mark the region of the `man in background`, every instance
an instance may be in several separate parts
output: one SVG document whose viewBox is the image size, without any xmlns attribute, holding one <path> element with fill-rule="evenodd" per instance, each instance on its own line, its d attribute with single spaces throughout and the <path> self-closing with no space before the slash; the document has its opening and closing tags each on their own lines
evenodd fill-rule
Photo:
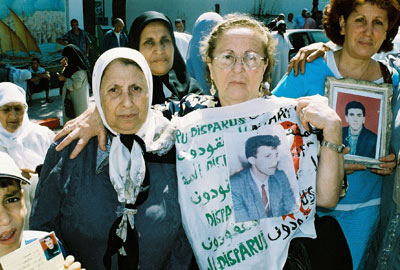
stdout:
<svg viewBox="0 0 400 270">
<path fill-rule="evenodd" d="M 301 14 L 296 16 L 294 20 L 294 21 L 296 24 L 298 29 L 302 29 L 305 23 L 306 16 L 307 10 L 308 12 L 307 8 L 303 8 L 302 12 Z"/>
<path fill-rule="evenodd" d="M 128 44 L 128 38 L 123 29 L 125 25 L 123 20 L 120 18 L 116 18 L 113 22 L 113 29 L 110 30 L 104 35 L 102 45 L 102 52 L 104 52 L 112 48 L 121 47 L 126 47 Z"/>
<path fill-rule="evenodd" d="M 40 59 L 36 57 L 32 59 L 32 65 L 28 69 L 31 73 L 32 74 L 32 78 L 28 81 L 27 86 L 28 89 L 27 94 L 30 101 L 32 98 L 32 94 L 37 93 L 43 91 L 45 91 L 46 95 L 46 101 L 47 103 L 51 103 L 52 101 L 49 96 L 49 91 L 50 87 L 49 82 L 50 76 L 49 72 L 44 69 L 44 68 L 40 66 Z"/>
<path fill-rule="evenodd" d="M 271 85 L 270 89 L 274 89 L 277 84 L 278 84 L 280 80 L 286 73 L 288 65 L 289 52 L 291 48 L 291 44 L 287 37 L 284 35 L 286 31 L 286 22 L 282 20 L 277 23 L 277 32 L 272 34 L 272 36 L 277 42 L 277 46 L 278 50 L 275 51 L 275 63 L 273 68 Z"/>
<path fill-rule="evenodd" d="M 296 23 L 293 20 L 294 17 L 293 13 L 289 13 L 287 17 L 288 17 L 288 20 L 286 24 L 287 27 L 285 28 L 290 29 L 296 29 L 297 27 Z"/>
<path fill-rule="evenodd" d="M 69 44 L 73 44 L 80 48 L 81 52 L 87 57 L 89 56 L 89 52 L 90 44 L 91 42 L 87 33 L 83 30 L 79 28 L 79 24 L 77 20 L 75 19 L 70 20 L 71 30 L 66 33 L 61 37 L 56 39 L 56 42 L 64 46 L 68 45 Z"/>
</svg>

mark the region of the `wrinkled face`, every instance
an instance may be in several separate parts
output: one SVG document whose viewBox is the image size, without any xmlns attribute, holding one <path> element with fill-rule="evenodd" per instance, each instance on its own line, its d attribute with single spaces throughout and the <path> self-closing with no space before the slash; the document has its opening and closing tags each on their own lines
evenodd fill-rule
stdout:
<svg viewBox="0 0 400 270">
<path fill-rule="evenodd" d="M 149 104 L 148 103 L 148 88 L 146 79 L 141 69 L 133 64 L 127 64 L 118 59 L 110 63 L 106 69 L 101 82 L 100 91 L 100 95 L 101 105 L 107 122 L 112 129 L 117 132 L 123 134 L 134 134 L 138 131 L 145 121 L 147 116 Z"/>
<path fill-rule="evenodd" d="M 79 27 L 79 26 L 78 22 L 74 21 L 72 22 L 71 23 L 71 27 L 74 32 L 78 31 Z"/>
<path fill-rule="evenodd" d="M 255 70 L 248 70 L 239 59 L 232 68 L 225 69 L 218 67 L 215 60 L 211 58 L 211 62 L 207 64 L 209 66 L 211 79 L 213 80 L 217 89 L 220 101 L 222 106 L 226 106 L 241 103 L 258 97 L 260 86 L 263 80 L 263 75 L 268 65 L 263 61 Z M 249 52 L 254 52 L 262 57 L 266 57 L 264 54 L 263 47 L 260 35 L 250 28 L 243 27 L 241 28 L 232 28 L 221 34 L 216 41 L 216 47 L 213 53 L 214 57 L 224 53 L 232 54 L 237 57 L 241 57 Z"/>
<path fill-rule="evenodd" d="M 365 117 L 362 110 L 357 108 L 351 108 L 353 109 L 349 109 L 347 114 L 345 117 L 346 121 L 349 125 L 351 129 L 352 134 L 358 134 L 360 133 L 362 128 L 365 121 Z"/>
<path fill-rule="evenodd" d="M 265 178 L 269 176 L 274 175 L 277 168 L 278 163 L 279 159 L 279 155 L 278 151 L 276 147 L 266 146 L 262 146 L 258 148 L 256 157 L 249 157 L 248 160 L 252 168 L 253 174 L 255 171 L 255 175 L 263 175 Z"/>
<path fill-rule="evenodd" d="M 388 21 L 387 11 L 369 3 L 365 3 L 357 6 L 353 12 L 349 16 L 345 22 L 342 15 L 339 21 L 341 28 L 341 34 L 344 35 L 344 40 L 343 49 L 352 56 L 356 58 L 369 58 L 378 51 L 386 37 L 389 22 Z"/>
<path fill-rule="evenodd" d="M 23 121 L 25 111 L 25 107 L 24 104 L 17 102 L 12 102 L 6 104 L 2 106 L 0 106 L 0 122 L 4 129 L 8 130 L 7 131 L 12 133 L 16 131 L 21 125 Z"/>
<path fill-rule="evenodd" d="M 0 196 L 1 200 L 0 207 L 0 257 L 5 255 L 19 248 L 21 244 L 24 221 L 25 216 L 27 212 L 24 202 L 23 197 L 23 192 L 15 180 L 14 180 L 12 185 L 8 185 L 7 187 L 0 187 Z"/>
<path fill-rule="evenodd" d="M 44 239 L 44 242 L 49 249 L 53 249 L 54 248 L 54 244 L 52 238 L 50 237 L 48 237 Z"/>
<path fill-rule="evenodd" d="M 39 64 L 37 60 L 33 60 L 32 63 L 32 69 L 36 71 L 38 69 L 39 65 Z"/>
<path fill-rule="evenodd" d="M 153 75 L 160 76 L 167 74 L 171 69 L 173 65 L 174 53 L 174 48 L 171 35 L 170 34 L 167 27 L 165 26 L 163 22 L 155 21 L 148 24 L 143 30 L 140 35 L 139 51 L 143 54 L 149 65 Z"/>
<path fill-rule="evenodd" d="M 114 26 L 114 30 L 116 33 L 120 33 L 123 29 L 124 25 L 121 21 L 117 21 Z"/>
</svg>

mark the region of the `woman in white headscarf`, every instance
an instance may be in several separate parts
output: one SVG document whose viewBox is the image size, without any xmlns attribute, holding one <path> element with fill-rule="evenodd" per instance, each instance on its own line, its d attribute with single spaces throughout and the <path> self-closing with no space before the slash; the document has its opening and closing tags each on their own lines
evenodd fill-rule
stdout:
<svg viewBox="0 0 400 270">
<path fill-rule="evenodd" d="M 36 172 L 40 169 L 37 169 L 43 162 L 48 149 L 55 135 L 51 130 L 46 127 L 30 122 L 27 113 L 28 107 L 25 96 L 25 92 L 21 87 L 9 82 L 2 82 L 0 85 L 0 151 L 8 153 L 22 171 L 24 171 L 24 175 L 28 177 L 32 176 L 31 180 L 32 185 L 28 186 L 24 186 L 25 194 L 25 201 L 29 214 L 38 178 Z M 28 228 L 29 220 L 30 219 L 26 218 L 25 228 Z"/>
<path fill-rule="evenodd" d="M 51 147 L 44 165 L 31 218 L 31 229 L 54 230 L 69 252 L 73 253 L 83 265 L 89 269 L 138 269 L 160 269 L 167 265 L 171 265 L 172 269 L 185 269 L 190 262 L 191 250 L 182 230 L 177 195 L 176 165 L 149 161 L 156 160 L 171 149 L 174 143 L 174 129 L 163 115 L 150 109 L 152 98 L 152 74 L 144 56 L 137 51 L 126 48 L 117 48 L 106 51 L 98 60 L 93 71 L 93 89 L 96 105 L 102 120 L 108 131 L 108 140 L 106 153 L 100 150 L 96 139 L 91 140 L 81 155 L 76 159 L 70 161 L 69 157 L 74 145 L 59 152 L 55 151 L 56 144 Z M 182 258 L 177 259 L 178 253 Z"/>
</svg>

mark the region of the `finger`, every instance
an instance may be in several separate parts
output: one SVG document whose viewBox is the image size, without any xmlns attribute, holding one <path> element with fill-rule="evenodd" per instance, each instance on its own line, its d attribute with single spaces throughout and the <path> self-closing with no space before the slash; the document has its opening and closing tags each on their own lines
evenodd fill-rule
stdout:
<svg viewBox="0 0 400 270">
<path fill-rule="evenodd" d="M 36 174 L 36 171 L 30 170 L 32 169 L 24 168 L 20 170 L 27 173 L 29 173 Z"/>
<path fill-rule="evenodd" d="M 79 262 L 75 262 L 66 269 L 70 270 L 81 270 L 81 263 Z"/>
<path fill-rule="evenodd" d="M 304 128 L 308 131 L 310 131 L 309 123 L 309 119 L 308 121 L 306 114 L 307 113 L 304 108 L 305 107 L 301 108 L 300 106 L 300 109 L 298 113 L 300 120 L 300 121 Z"/>
<path fill-rule="evenodd" d="M 294 76 L 297 76 L 298 74 L 298 69 L 299 61 L 297 55 L 293 58 L 293 64 Z"/>
<path fill-rule="evenodd" d="M 75 259 L 74 256 L 70 255 L 69 255 L 65 258 L 64 263 L 64 267 L 67 268 L 73 263 Z"/>
<path fill-rule="evenodd" d="M 344 164 L 344 168 L 346 172 L 349 171 L 359 171 L 368 169 L 366 167 L 366 166 L 359 164 Z"/>
<path fill-rule="evenodd" d="M 77 138 L 74 137 L 74 133 L 72 133 L 70 134 L 65 137 L 64 138 L 56 147 L 56 151 L 60 151 L 64 149 L 67 146 L 74 140 Z"/>
<path fill-rule="evenodd" d="M 317 53 L 319 52 L 317 51 L 312 53 L 307 57 L 306 61 L 307 59 L 307 62 L 312 62 L 318 58 L 319 57 L 321 56 Z"/>
<path fill-rule="evenodd" d="M 103 131 L 99 133 L 97 137 L 98 139 L 99 146 L 102 151 L 106 151 L 106 134 L 105 129 L 103 133 Z"/>
<path fill-rule="evenodd" d="M 390 175 L 393 171 L 392 169 L 386 170 L 375 169 L 371 169 L 371 173 L 372 171 L 373 173 L 385 176 L 386 175 Z"/>
<path fill-rule="evenodd" d="M 388 155 L 379 159 L 380 161 L 385 162 L 395 161 L 396 157 L 394 153 L 392 153 Z"/>
<path fill-rule="evenodd" d="M 73 129 L 72 127 L 74 126 L 74 120 L 71 120 L 64 124 L 64 125 L 63 129 L 57 133 L 54 139 L 54 141 L 56 141 L 69 134 Z"/>
<path fill-rule="evenodd" d="M 394 161 L 392 161 L 390 162 L 381 163 L 379 166 L 382 168 L 386 168 L 393 169 L 396 167 L 396 162 Z"/>
<path fill-rule="evenodd" d="M 85 147 L 90 139 L 90 138 L 85 137 L 78 139 L 78 142 L 73 150 L 70 155 L 70 159 L 75 159 Z"/>
<path fill-rule="evenodd" d="M 288 65 L 288 66 L 287 70 L 286 75 L 289 75 L 293 67 L 293 61 L 291 60 Z"/>
</svg>

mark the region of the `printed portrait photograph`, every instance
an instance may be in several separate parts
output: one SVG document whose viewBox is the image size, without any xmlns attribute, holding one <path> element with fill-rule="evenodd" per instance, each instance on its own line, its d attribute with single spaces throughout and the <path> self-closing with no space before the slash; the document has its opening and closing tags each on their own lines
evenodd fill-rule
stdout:
<svg viewBox="0 0 400 270">
<path fill-rule="evenodd" d="M 348 93 L 337 91 L 335 110 L 341 118 L 343 127 L 342 134 L 343 144 L 351 149 L 350 150 L 349 154 L 353 155 L 378 159 L 380 154 L 379 151 L 379 143 L 381 135 L 381 117 L 380 113 L 382 100 L 378 97 Z"/>
<path fill-rule="evenodd" d="M 277 217 L 294 213 L 298 211 L 300 203 L 299 190 L 295 174 L 294 166 L 284 129 L 279 125 L 272 127 L 265 128 L 256 132 L 249 132 L 240 134 L 236 134 L 225 133 L 224 138 L 226 150 L 227 161 L 230 177 L 230 183 L 235 221 L 240 222 L 266 218 Z"/>
<path fill-rule="evenodd" d="M 325 94 L 328 98 L 329 104 L 337 113 L 341 117 L 342 123 L 342 140 L 344 145 L 350 149 L 350 152 L 344 156 L 345 163 L 358 164 L 371 168 L 379 168 L 380 163 L 379 158 L 387 155 L 389 151 L 389 142 L 390 144 L 392 114 L 391 109 L 391 98 L 393 94 L 392 84 L 377 84 L 373 82 L 363 81 L 359 81 L 351 79 L 337 79 L 333 77 L 327 77 L 325 81 Z"/>
<path fill-rule="evenodd" d="M 52 259 L 61 253 L 61 250 L 59 246 L 56 238 L 53 232 L 52 234 L 47 235 L 41 239 L 40 238 L 40 243 L 44 252 L 45 256 L 47 260 L 51 260 Z"/>
</svg>

